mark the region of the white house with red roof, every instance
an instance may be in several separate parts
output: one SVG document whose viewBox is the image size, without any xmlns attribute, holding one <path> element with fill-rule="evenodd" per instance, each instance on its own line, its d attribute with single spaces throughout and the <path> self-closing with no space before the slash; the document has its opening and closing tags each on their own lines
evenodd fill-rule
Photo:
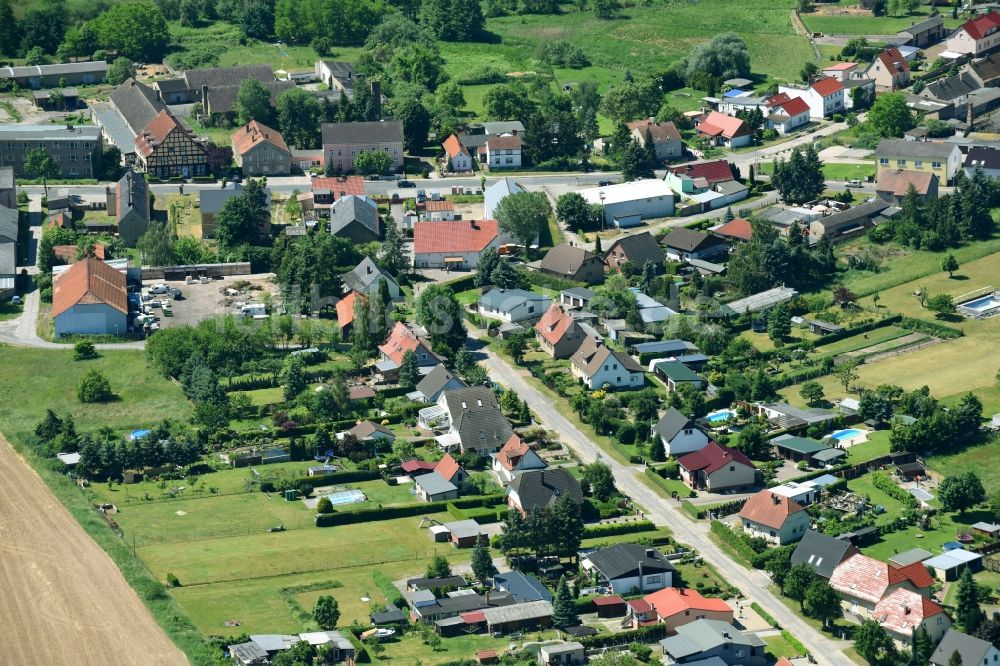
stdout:
<svg viewBox="0 0 1000 666">
<path fill-rule="evenodd" d="M 522 139 L 517 134 L 505 134 L 497 136 L 492 136 L 487 139 L 481 151 L 485 158 L 484 165 L 491 169 L 513 169 L 520 168 L 522 161 Z"/>
<path fill-rule="evenodd" d="M 828 117 L 836 113 L 843 113 L 845 109 L 845 87 L 839 80 L 829 77 L 821 77 L 814 80 L 806 87 L 787 85 L 779 85 L 778 89 L 779 93 L 785 93 L 790 97 L 801 97 L 809 107 L 810 119 L 820 119 Z"/>
<path fill-rule="evenodd" d="M 684 588 L 666 587 L 639 599 L 628 601 L 628 616 L 634 628 L 657 623 L 665 624 L 668 635 L 674 634 L 678 627 L 700 619 L 716 620 L 733 624 L 734 614 L 732 609 L 723 599 L 703 597 L 697 590 Z"/>
<path fill-rule="evenodd" d="M 425 221 L 415 222 L 413 226 L 413 264 L 415 268 L 471 269 L 476 267 L 483 252 L 488 248 L 498 249 L 501 241 L 497 220 L 452 220 L 450 221 Z"/>
<path fill-rule="evenodd" d="M 749 498 L 738 515 L 744 532 L 753 538 L 758 537 L 764 538 L 770 544 L 783 545 L 800 540 L 809 528 L 811 523 L 809 515 L 803 507 L 793 500 L 768 491 L 763 490 Z"/>
<path fill-rule="evenodd" d="M 913 633 L 923 627 L 927 632 L 933 644 L 937 644 L 952 625 L 951 619 L 945 612 L 943 607 L 936 602 L 906 588 L 897 588 L 883 597 L 876 605 L 873 615 L 875 620 L 897 641 L 906 646 L 910 646 Z"/>
<path fill-rule="evenodd" d="M 489 455 L 492 459 L 492 470 L 502 485 L 506 486 L 518 475 L 524 471 L 546 469 L 548 465 L 520 436 L 514 433 L 499 451 Z"/>
<path fill-rule="evenodd" d="M 415 354 L 418 366 L 434 366 L 440 363 L 441 359 L 431 351 L 430 346 L 426 343 L 412 330 L 404 322 L 396 322 L 395 326 L 384 344 L 378 346 L 381 356 L 381 361 L 394 364 L 397 369 L 402 365 L 404 355 L 410 350 Z"/>
<path fill-rule="evenodd" d="M 757 482 L 757 469 L 751 460 L 739 450 L 727 447 L 712 441 L 699 450 L 682 456 L 678 460 L 681 477 L 691 488 L 717 492 L 727 490 L 752 488 Z"/>
<path fill-rule="evenodd" d="M 974 56 L 980 56 L 1000 46 L 1000 12 L 993 11 L 988 14 L 974 18 L 960 26 L 948 39 L 946 45 L 947 51 L 958 54 L 970 54 Z"/>
<path fill-rule="evenodd" d="M 910 81 L 910 70 L 905 58 L 896 47 L 889 47 L 882 50 L 865 71 L 865 77 L 874 80 L 878 92 L 894 91 L 907 86 Z"/>
<path fill-rule="evenodd" d="M 765 104 L 767 108 L 766 125 L 769 129 L 773 129 L 781 135 L 785 135 L 806 124 L 810 121 L 810 110 L 808 104 L 800 97 L 793 97 L 784 92 L 765 99 Z"/>
<path fill-rule="evenodd" d="M 914 592 L 929 599 L 934 580 L 923 564 L 918 562 L 902 567 L 895 567 L 862 554 L 855 554 L 836 567 L 830 579 L 830 585 L 841 598 L 843 608 L 856 615 L 872 616 L 878 603 L 891 592 L 901 588 Z"/>
<path fill-rule="evenodd" d="M 552 304 L 536 324 L 534 328 L 540 347 L 551 356 L 556 359 L 564 359 L 569 358 L 578 350 L 584 339 L 589 336 L 580 324 L 557 304 Z"/>
<path fill-rule="evenodd" d="M 442 143 L 446 156 L 446 165 L 451 172 L 467 172 L 472 171 L 472 158 L 468 151 L 456 134 L 452 134 Z"/>
<path fill-rule="evenodd" d="M 730 148 L 736 148 L 749 145 L 753 137 L 753 129 L 743 120 L 713 110 L 695 128 L 699 133 L 700 137 L 708 139 L 716 146 L 723 145 Z"/>
</svg>

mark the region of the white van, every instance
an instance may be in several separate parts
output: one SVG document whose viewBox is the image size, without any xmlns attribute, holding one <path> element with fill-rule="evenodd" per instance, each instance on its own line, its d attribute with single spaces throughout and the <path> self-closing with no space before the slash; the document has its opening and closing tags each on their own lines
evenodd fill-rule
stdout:
<svg viewBox="0 0 1000 666">
<path fill-rule="evenodd" d="M 248 304 L 241 307 L 240 314 L 244 316 L 249 316 L 256 317 L 259 315 L 266 315 L 266 305 L 258 303 L 259 304 Z"/>
</svg>

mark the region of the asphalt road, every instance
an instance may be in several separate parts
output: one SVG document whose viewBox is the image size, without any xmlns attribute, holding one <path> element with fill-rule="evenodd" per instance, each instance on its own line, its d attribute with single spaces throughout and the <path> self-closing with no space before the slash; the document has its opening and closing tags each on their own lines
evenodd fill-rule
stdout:
<svg viewBox="0 0 1000 666">
<path fill-rule="evenodd" d="M 529 404 L 532 410 L 546 427 L 558 433 L 561 441 L 574 451 L 584 464 L 600 459 L 611 467 L 618 488 L 623 490 L 645 508 L 647 517 L 655 523 L 670 528 L 678 540 L 696 548 L 703 559 L 717 568 L 727 582 L 739 588 L 745 596 L 759 604 L 784 628 L 801 641 L 820 663 L 835 666 L 853 666 L 853 662 L 842 652 L 850 642 L 834 640 L 813 628 L 775 596 L 769 588 L 770 579 L 763 571 L 746 569 L 728 558 L 709 539 L 709 523 L 705 521 L 694 522 L 682 513 L 679 503 L 664 499 L 640 481 L 644 467 L 624 465 L 602 454 L 597 445 L 563 415 L 568 407 L 564 401 L 556 402 L 529 383 L 527 371 L 509 364 L 486 348 L 471 334 L 471 346 L 479 352 L 483 364 L 494 381 L 512 389 Z"/>
</svg>

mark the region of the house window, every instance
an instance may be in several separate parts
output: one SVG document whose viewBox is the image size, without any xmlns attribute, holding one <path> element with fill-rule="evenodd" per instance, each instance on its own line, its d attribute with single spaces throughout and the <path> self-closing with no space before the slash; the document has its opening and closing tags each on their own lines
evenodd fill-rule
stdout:
<svg viewBox="0 0 1000 666">
<path fill-rule="evenodd" d="M 4 147 L 7 149 L 12 149 L 13 145 L 12 142 L 8 141 L 6 143 L 5 141 Z"/>
<path fill-rule="evenodd" d="M 941 162 L 937 161 L 932 161 L 932 168 L 937 169 L 941 168 Z"/>
<path fill-rule="evenodd" d="M 881 165 L 887 165 L 890 163 L 889 162 L 888 158 L 881 158 L 880 157 L 879 162 Z"/>
<path fill-rule="evenodd" d="M 730 472 L 734 472 L 735 470 L 735 466 L 730 466 L 729 470 Z"/>
<path fill-rule="evenodd" d="M 903 159 L 901 160 L 897 160 L 896 162 L 896 166 L 899 167 L 905 167 L 906 165 L 906 161 L 907 160 Z"/>
<path fill-rule="evenodd" d="M 923 164 L 923 161 L 921 160 L 915 160 L 914 165 L 914 166 L 918 168 L 922 168 Z"/>
<path fill-rule="evenodd" d="M 773 530 L 770 531 L 770 536 L 773 537 L 777 536 L 776 535 L 776 532 Z"/>
<path fill-rule="evenodd" d="M 688 428 L 684 429 L 684 435 L 689 435 L 693 434 L 693 429 L 692 428 Z"/>
</svg>

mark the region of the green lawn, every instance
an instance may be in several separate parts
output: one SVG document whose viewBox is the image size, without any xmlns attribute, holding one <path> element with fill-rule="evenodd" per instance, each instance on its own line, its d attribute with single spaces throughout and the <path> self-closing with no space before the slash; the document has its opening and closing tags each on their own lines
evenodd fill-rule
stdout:
<svg viewBox="0 0 1000 666">
<path fill-rule="evenodd" d="M 823 345 L 817 346 L 816 351 L 819 355 L 838 354 L 862 350 L 869 347 L 896 339 L 912 332 L 895 326 L 885 326 L 868 332 L 851 336 Z"/>
<path fill-rule="evenodd" d="M 854 463 L 865 462 L 886 455 L 890 452 L 889 435 L 889 430 L 886 430 L 869 432 L 868 441 L 864 443 L 855 445 L 848 448 L 847 462 Z"/>
<path fill-rule="evenodd" d="M 890 522 L 898 516 L 904 508 L 902 503 L 873 485 L 870 475 L 866 474 L 848 482 L 849 489 L 856 493 L 867 496 L 873 505 L 885 507 L 885 512 L 878 516 L 877 523 L 882 524 Z"/>
<path fill-rule="evenodd" d="M 1000 466 L 996 463 L 1000 455 L 1000 438 L 992 441 L 968 447 L 956 453 L 932 456 L 928 462 L 931 469 L 945 476 L 963 473 L 970 470 L 975 470 L 989 494 L 1000 491 Z"/>
<path fill-rule="evenodd" d="M 801 646 L 795 646 L 786 638 L 784 631 L 781 635 L 768 636 L 763 639 L 767 646 L 766 651 L 772 658 L 777 659 L 784 657 L 792 658 L 802 656 Z"/>
<path fill-rule="evenodd" d="M 926 18 L 929 14 L 929 8 L 921 8 L 909 16 L 904 17 L 874 16 L 821 16 L 807 13 L 800 16 L 810 32 L 819 32 L 829 35 L 893 35 L 909 26 Z M 961 19 L 953 20 L 948 12 L 944 17 L 946 28 L 956 27 L 962 23 Z"/>
<path fill-rule="evenodd" d="M 826 179 L 831 180 L 846 181 L 854 179 L 858 179 L 863 180 L 875 176 L 876 168 L 874 162 L 867 162 L 865 163 L 828 163 L 823 165 L 823 172 Z"/>
<path fill-rule="evenodd" d="M 987 511 L 968 511 L 963 517 L 956 514 L 946 514 L 940 511 L 932 520 L 932 530 L 921 530 L 915 526 L 883 536 L 881 541 L 872 546 L 863 548 L 864 553 L 876 559 L 883 561 L 895 554 L 918 546 L 936 555 L 943 552 L 943 544 L 954 540 L 960 529 L 968 532 L 968 526 L 979 521 L 993 521 L 993 515 Z"/>
<path fill-rule="evenodd" d="M 163 378 L 159 371 L 149 366 L 143 351 L 101 351 L 101 359 L 75 362 L 71 350 L 26 349 L 2 346 L 0 353 L 0 431 L 9 437 L 26 438 L 48 407 L 62 415 L 71 414 L 79 431 L 89 431 L 105 425 L 123 433 L 129 430 L 154 425 L 166 419 L 184 421 L 190 416 L 190 404 L 183 395 L 178 385 Z M 96 368 L 108 377 L 118 400 L 105 404 L 83 404 L 76 398 L 76 390 L 83 373 Z"/>
</svg>

